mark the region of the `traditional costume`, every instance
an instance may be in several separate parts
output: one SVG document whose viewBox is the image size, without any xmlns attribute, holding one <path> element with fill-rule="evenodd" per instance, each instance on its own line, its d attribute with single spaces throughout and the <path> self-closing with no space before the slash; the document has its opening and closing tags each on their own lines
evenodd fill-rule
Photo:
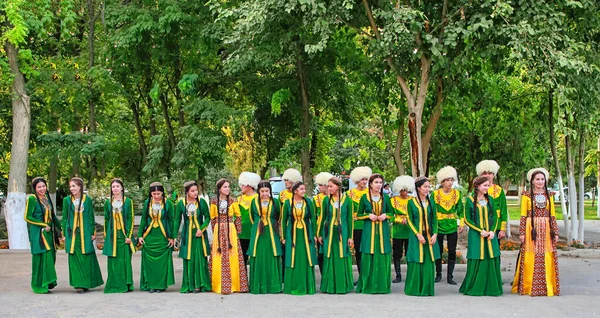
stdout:
<svg viewBox="0 0 600 318">
<path fill-rule="evenodd" d="M 107 256 L 107 264 L 108 274 L 106 284 L 104 289 L 104 293 L 121 293 L 128 292 L 133 290 L 132 254 L 136 252 L 133 235 L 134 220 L 133 201 L 129 198 L 123 196 L 123 200 L 116 201 L 112 199 L 106 200 L 104 207 L 104 232 L 105 240 L 102 254 Z M 129 244 L 125 243 L 126 239 L 132 240 Z"/>
<path fill-rule="evenodd" d="M 512 288 L 512 292 L 522 295 L 541 296 L 549 296 L 560 295 L 560 289 L 558 259 L 555 240 L 558 240 L 559 232 L 556 220 L 553 193 L 548 191 L 537 193 L 533 191 L 523 193 L 521 201 L 521 211 L 519 231 L 520 236 L 524 236 L 525 240 L 520 249 Z M 532 180 L 533 173 L 543 173 L 548 183 L 549 174 L 545 168 L 536 168 L 528 171 L 528 180 Z"/>
<path fill-rule="evenodd" d="M 394 210 L 394 218 L 392 224 L 392 239 L 393 263 L 396 276 L 392 283 L 398 283 L 402 281 L 401 266 L 402 255 L 408 253 L 408 238 L 410 234 L 410 229 L 408 225 L 408 203 L 410 196 L 404 199 L 399 195 L 398 195 L 391 198 L 391 204 Z M 405 175 L 396 178 L 393 183 L 392 188 L 393 192 L 398 193 L 404 190 L 405 191 L 410 192 L 414 191 L 414 178 Z"/>
</svg>

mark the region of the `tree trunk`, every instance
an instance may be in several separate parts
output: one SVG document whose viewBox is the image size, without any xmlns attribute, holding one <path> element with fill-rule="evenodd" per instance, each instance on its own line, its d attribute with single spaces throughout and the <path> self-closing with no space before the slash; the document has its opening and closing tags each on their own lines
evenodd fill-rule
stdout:
<svg viewBox="0 0 600 318">
<path fill-rule="evenodd" d="M 10 41 L 6 40 L 4 46 L 5 51 L 8 58 L 11 74 L 14 78 L 10 89 L 12 101 L 12 140 L 7 194 L 7 198 L 4 207 L 4 214 L 8 233 L 9 245 L 9 249 L 29 249 L 29 244 L 28 235 L 26 223 L 24 219 L 24 215 L 26 203 L 26 192 L 27 174 L 30 128 L 30 99 L 26 92 L 24 75 L 19 70 L 17 49 Z"/>
<path fill-rule="evenodd" d="M 597 196 L 596 194 L 597 206 L 597 217 L 600 218 L 600 137 L 598 137 L 597 154 L 597 184 L 596 188 Z"/>
<path fill-rule="evenodd" d="M 518 199 L 517 204 L 520 208 L 521 205 L 522 195 L 523 190 L 524 192 L 525 186 L 525 180 L 523 177 L 519 184 L 518 189 Z"/>
<path fill-rule="evenodd" d="M 53 204 L 54 210 L 57 211 L 56 200 L 57 181 L 58 177 L 58 158 L 54 153 L 50 159 L 48 178 L 48 191 Z M 31 190 L 34 191 L 34 189 Z"/>
<path fill-rule="evenodd" d="M 429 166 L 428 158 L 427 153 L 430 149 L 431 140 L 436 127 L 442 113 L 442 108 L 444 99 L 443 96 L 443 80 L 441 76 L 438 75 L 436 83 L 436 103 L 434 107 L 431 115 L 427 123 L 426 130 L 422 137 L 423 153 L 424 162 L 424 166 Z"/>
<path fill-rule="evenodd" d="M 176 146 L 176 141 L 169 114 L 168 105 L 168 101 L 166 100 L 166 96 L 165 94 L 161 94 L 159 99 L 161 104 L 164 118 L 167 129 L 168 137 L 170 146 L 170 150 L 174 150 Z"/>
<path fill-rule="evenodd" d="M 585 132 L 580 128 L 579 135 L 579 149 L 578 153 L 579 157 L 579 192 L 578 204 L 579 220 L 579 231 L 578 238 L 583 244 L 584 240 L 584 224 L 585 216 L 584 212 L 585 194 L 584 182 L 585 162 L 584 163 L 585 155 Z"/>
<path fill-rule="evenodd" d="M 142 156 L 142 160 L 145 161 L 148 153 L 148 151 L 144 136 L 143 131 L 141 124 L 139 112 L 139 101 L 134 101 L 136 102 L 130 102 L 129 104 L 133 114 L 134 123 L 136 128 L 136 131 L 138 135 L 139 144 Z"/>
<path fill-rule="evenodd" d="M 565 139 L 565 143 L 567 162 L 568 187 L 569 203 L 569 214 L 571 217 L 570 221 L 571 223 L 571 232 L 574 240 L 579 240 L 578 233 L 578 223 L 577 219 L 578 215 L 577 210 L 577 192 L 574 172 L 575 168 L 574 159 L 572 155 L 571 149 L 571 145 L 570 136 L 566 134 Z"/>
<path fill-rule="evenodd" d="M 280 176 L 279 175 L 276 168 L 271 166 L 271 167 L 268 168 L 270 178 L 276 177 Z"/>
<path fill-rule="evenodd" d="M 564 190 L 563 183 L 562 174 L 556 147 L 553 114 L 554 116 L 553 103 L 553 89 L 550 89 L 548 96 L 549 120 L 550 146 L 555 169 L 556 173 L 560 196 L 561 211 L 563 216 L 563 221 L 566 234 L 568 242 L 571 242 L 572 238 L 572 233 L 569 225 L 569 221 L 567 208 L 565 200 Z"/>
<path fill-rule="evenodd" d="M 88 71 L 94 67 L 94 47 L 95 25 L 97 17 L 96 15 L 95 0 L 87 0 L 88 20 L 89 33 L 88 36 L 88 48 L 89 54 Z M 96 130 L 95 107 L 95 101 L 96 95 L 93 88 L 93 77 L 88 75 L 88 86 L 89 96 L 88 100 L 89 118 L 89 132 L 95 135 L 97 131 Z M 97 176 L 97 162 L 95 156 L 92 156 L 90 163 L 90 178 L 89 183 L 92 183 Z"/>
<path fill-rule="evenodd" d="M 299 44 L 298 51 L 298 55 L 296 59 L 297 74 L 300 92 L 302 113 L 300 129 L 300 137 L 304 146 L 301 149 L 301 168 L 304 182 L 306 186 L 306 193 L 312 194 L 313 186 L 310 164 L 310 145 L 309 141 L 311 116 L 309 98 L 307 89 L 303 63 L 301 58 L 302 56 L 302 49 Z"/>
<path fill-rule="evenodd" d="M 404 125 L 405 120 L 404 116 L 401 111 L 398 116 L 399 124 L 398 130 L 397 132 L 396 143 L 393 154 L 394 159 L 399 176 L 404 175 L 405 173 L 405 168 L 404 164 L 402 160 L 401 151 L 403 143 L 404 136 L 405 124 Z"/>
<path fill-rule="evenodd" d="M 405 78 L 401 76 L 391 56 L 387 57 L 386 60 L 390 68 L 395 75 L 403 93 L 407 100 L 407 104 L 409 112 L 408 117 L 409 139 L 410 143 L 412 176 L 416 177 L 420 176 L 424 173 L 422 139 L 422 114 L 427 94 L 427 90 L 429 82 L 429 74 L 431 63 L 431 59 L 423 55 L 420 60 L 420 81 L 415 81 L 414 89 L 414 93 L 411 92 Z M 377 40 L 381 41 L 381 35 L 378 27 L 374 19 L 368 0 L 362 0 L 369 22 Z M 421 42 L 420 34 L 416 34 L 416 42 Z"/>
</svg>

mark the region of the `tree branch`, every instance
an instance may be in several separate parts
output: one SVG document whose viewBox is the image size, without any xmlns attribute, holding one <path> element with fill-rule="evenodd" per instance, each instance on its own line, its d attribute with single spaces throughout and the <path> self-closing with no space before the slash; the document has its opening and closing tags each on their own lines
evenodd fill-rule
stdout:
<svg viewBox="0 0 600 318">
<path fill-rule="evenodd" d="M 358 27 L 355 26 L 350 24 L 349 22 L 344 19 L 338 19 L 345 24 L 349 27 L 355 30 L 371 39 L 374 39 L 374 36 L 363 30 Z"/>
<path fill-rule="evenodd" d="M 391 70 L 396 74 L 396 78 L 403 92 L 407 99 L 409 105 L 414 105 L 414 97 L 411 93 L 406 81 L 399 73 L 390 55 L 386 59 Z M 378 27 L 374 19 L 368 0 L 361 0 L 365 8 L 368 19 L 377 39 L 377 40 L 381 40 L 381 36 L 378 30 Z"/>
</svg>

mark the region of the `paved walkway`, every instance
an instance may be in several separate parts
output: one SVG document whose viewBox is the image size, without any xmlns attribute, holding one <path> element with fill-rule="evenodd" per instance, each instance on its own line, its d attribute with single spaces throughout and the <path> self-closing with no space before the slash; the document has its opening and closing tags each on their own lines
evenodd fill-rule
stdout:
<svg viewBox="0 0 600 318">
<path fill-rule="evenodd" d="M 329 317 L 333 315 L 347 317 L 459 317 L 531 316 L 536 317 L 587 317 L 600 314 L 598 299 L 600 292 L 600 258 L 588 259 L 565 257 L 560 258 L 562 296 L 549 298 L 534 298 L 511 294 L 508 282 L 512 281 L 515 253 L 504 253 L 503 262 L 504 297 L 471 297 L 458 294 L 458 286 L 450 286 L 444 282 L 436 284 L 436 297 L 411 297 L 403 294 L 404 283 L 392 284 L 392 295 L 364 295 L 352 293 L 345 295 L 330 295 L 318 293 L 310 296 L 236 294 L 225 296 L 213 293 L 179 295 L 182 273 L 182 261 L 174 257 L 176 284 L 165 293 L 153 294 L 138 291 L 140 260 L 140 252 L 133 256 L 133 263 L 136 292 L 126 294 L 103 294 L 101 287 L 82 295 L 76 294 L 68 283 L 67 255 L 62 252 L 58 253 L 57 262 L 58 286 L 50 295 L 37 295 L 32 293 L 29 286 L 31 267 L 31 254 L 24 252 L 0 251 L 0 312 L 2 317 L 22 316 L 41 317 L 123 316 L 178 317 L 189 315 L 208 317 Z M 460 283 L 464 277 L 465 265 L 459 265 L 454 277 Z M 97 253 L 103 273 L 106 279 L 106 257 Z M 320 278 L 317 272 L 317 289 Z M 403 273 L 407 270 L 403 264 Z"/>
</svg>

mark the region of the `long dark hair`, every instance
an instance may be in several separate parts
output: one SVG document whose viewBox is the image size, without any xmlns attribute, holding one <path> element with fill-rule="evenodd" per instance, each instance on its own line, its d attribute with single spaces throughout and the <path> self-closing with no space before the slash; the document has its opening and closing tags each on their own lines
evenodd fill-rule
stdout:
<svg viewBox="0 0 600 318">
<path fill-rule="evenodd" d="M 290 210 L 293 217 L 295 191 L 301 186 L 305 184 L 302 181 L 294 183 L 291 189 L 292 194 Z M 311 211 L 310 206 L 307 201 L 305 197 L 301 198 L 304 202 L 306 209 L 306 215 L 308 218 L 308 226 L 312 226 L 311 219 Z M 308 240 L 312 242 L 312 238 L 308 238 Z M 292 241 L 292 247 L 295 247 L 294 243 Z M 292 218 L 291 218 L 287 220 L 289 223 Z"/>
<path fill-rule="evenodd" d="M 489 181 L 488 177 L 478 176 L 480 177 L 476 177 L 473 181 L 473 194 L 472 192 L 473 200 L 473 209 L 471 212 L 471 216 L 473 220 L 477 225 L 481 226 L 477 220 L 476 215 L 476 207 L 477 193 L 479 186 L 480 186 L 484 183 Z M 483 194 L 489 205 L 490 199 L 489 201 L 489 196 L 488 192 L 486 192 Z M 490 211 L 490 214 L 496 212 L 494 211 Z M 488 222 L 489 224 L 489 220 L 488 218 Z"/>
<path fill-rule="evenodd" d="M 80 187 L 80 197 L 78 206 L 76 210 L 77 211 L 81 211 L 81 207 L 83 199 L 84 187 L 84 183 L 82 179 L 78 177 L 72 177 L 69 182 L 73 182 L 74 183 Z M 66 232 L 71 232 L 70 224 L 71 220 L 71 213 L 68 213 L 67 218 L 67 223 L 69 227 Z M 75 198 L 72 194 L 70 196 L 72 201 Z M 71 210 L 69 207 L 69 211 Z M 69 206 L 71 205 L 70 203 Z"/>
<path fill-rule="evenodd" d="M 220 239 L 221 223 L 219 214 L 220 204 L 220 189 L 227 183 L 231 184 L 228 180 L 223 178 L 219 180 L 216 184 L 216 197 L 217 215 L 218 229 L 217 238 Z M 230 193 L 226 197 L 227 206 L 226 213 L 227 240 L 228 248 L 231 249 L 232 245 L 230 241 L 229 232 L 229 219 L 230 197 Z M 219 241 L 219 246 L 217 250 L 221 254 L 221 245 Z"/>
<path fill-rule="evenodd" d="M 148 195 L 148 204 L 146 208 L 146 215 L 144 216 L 148 222 L 148 220 L 150 216 L 150 210 L 152 207 L 152 192 L 154 192 L 158 191 L 162 192 L 162 204 L 164 209 L 166 210 L 166 200 L 165 195 L 164 188 L 162 184 L 158 182 L 154 182 L 150 185 Z M 167 238 L 170 238 L 170 233 L 168 224 L 169 222 L 169 218 L 170 218 L 168 213 L 165 213 L 165 217 L 167 218 L 167 226 L 164 227 Z M 146 231 L 150 224 L 146 222 L 146 228 L 145 226 L 144 232 Z"/>
<path fill-rule="evenodd" d="M 375 211 L 375 206 L 373 202 L 371 194 L 373 180 L 380 179 L 382 180 L 382 187 L 379 192 L 382 204 L 381 213 L 382 214 L 386 213 L 385 212 L 384 196 L 383 189 L 384 179 L 382 175 L 377 173 L 374 174 L 370 176 L 368 185 L 369 191 L 369 198 L 371 206 L 372 212 L 373 214 Z"/>
<path fill-rule="evenodd" d="M 195 186 L 198 188 L 198 184 L 194 181 L 189 181 L 184 184 L 185 200 L 184 198 L 185 206 L 186 210 L 187 208 L 188 203 L 187 199 L 188 195 L 187 195 L 191 188 Z M 198 207 L 198 208 L 201 212 L 201 207 L 199 199 L 199 194 L 200 196 L 199 192 L 198 195 L 196 199 L 196 203 Z M 200 217 L 202 218 L 203 217 L 202 213 L 200 213 Z M 203 221 L 201 218 L 201 223 L 203 223 Z"/>
<path fill-rule="evenodd" d="M 258 198 L 260 204 L 260 189 L 264 188 L 268 188 L 269 190 L 270 204 L 273 208 L 275 212 L 275 214 L 274 218 L 277 220 L 275 224 L 275 228 L 279 228 L 279 223 L 280 211 L 278 205 L 274 204 L 274 202 L 272 194 L 272 187 L 269 181 L 267 180 L 262 180 L 258 183 L 256 191 L 259 195 Z M 258 225 L 259 234 L 262 234 L 264 228 L 264 224 L 263 223 L 259 221 L 259 227 Z M 259 209 L 262 209 L 262 207 L 259 203 Z M 257 211 L 260 215 L 261 211 Z"/>
<path fill-rule="evenodd" d="M 342 240 L 341 211 L 342 205 L 341 207 L 341 202 L 342 182 L 338 178 L 334 177 L 327 182 L 330 182 L 337 186 L 338 186 L 338 205 L 339 203 L 338 214 L 336 219 L 339 225 L 338 229 L 338 233 L 340 237 L 340 241 Z M 330 192 L 329 197 L 329 204 L 327 204 L 327 210 L 325 215 L 322 210 L 322 217 L 327 217 L 333 213 L 331 207 L 333 203 L 333 196 Z M 328 236 L 329 226 L 329 222 L 333 222 L 335 221 L 331 219 L 328 223 L 326 220 L 324 230 L 326 236 Z"/>
<path fill-rule="evenodd" d="M 186 214 L 188 213 L 187 209 L 188 203 L 188 193 L 191 189 L 191 188 L 195 186 L 198 188 L 198 184 L 195 181 L 191 180 L 193 181 L 188 181 L 184 183 L 184 208 L 186 212 Z M 198 215 L 199 213 L 200 219 L 200 224 L 204 223 L 203 222 L 203 215 L 201 212 L 201 208 L 199 196 L 200 194 L 199 192 L 196 198 L 195 202 L 197 206 L 199 211 L 193 211 Z M 177 236 L 179 232 L 179 228 L 173 230 L 177 231 L 176 232 L 175 235 Z M 188 237 L 186 237 L 186 242 L 189 242 L 192 238 Z M 193 226 L 191 223 L 189 226 Z"/>
<path fill-rule="evenodd" d="M 54 244 L 58 243 L 59 235 L 59 231 L 56 231 L 56 226 L 57 226 L 54 222 L 54 217 L 55 213 L 53 203 L 51 197 L 50 197 L 46 180 L 41 177 L 37 177 L 32 180 L 32 189 L 36 194 L 35 196 L 39 206 L 45 209 L 45 207 L 38 196 L 36 191 L 36 186 L 40 183 L 44 183 L 46 186 L 45 196 L 49 203 L 50 207 L 50 221 L 51 225 L 50 227 L 53 233 Z M 41 240 L 41 235 L 40 238 Z"/>
<path fill-rule="evenodd" d="M 425 214 L 424 217 L 427 218 L 430 210 L 431 208 L 431 204 L 429 196 L 429 192 L 426 196 L 426 200 L 428 203 L 427 210 L 426 210 L 421 201 L 419 193 L 419 188 L 421 188 L 425 183 L 430 181 L 425 177 L 420 177 L 415 180 L 415 187 L 417 194 L 417 200 L 419 205 Z M 425 232 L 429 234 L 429 230 L 428 222 L 424 222 L 424 220 L 423 219 L 423 224 Z"/>
<path fill-rule="evenodd" d="M 546 195 L 548 202 L 550 197 L 549 192 L 547 188 L 547 183 L 548 181 L 545 174 L 541 171 L 537 171 L 533 172 L 530 180 L 530 190 L 531 212 L 530 216 L 531 220 L 531 236 L 533 241 L 537 240 L 536 239 L 535 216 L 534 202 L 534 198 L 533 187 L 534 189 L 533 180 L 535 179 L 536 175 L 540 174 L 544 175 L 544 191 Z M 547 206 L 551 203 L 547 202 Z"/>
<path fill-rule="evenodd" d="M 118 183 L 122 188 L 122 189 L 121 193 L 123 202 L 122 209 L 124 209 L 125 203 L 125 197 L 124 193 L 125 189 L 124 188 L 124 184 L 122 180 L 118 178 L 115 178 L 111 181 L 110 186 L 110 209 L 111 215 L 109 218 L 109 226 L 113 221 L 112 213 L 113 211 L 113 197 L 112 186 L 114 183 Z"/>
</svg>

